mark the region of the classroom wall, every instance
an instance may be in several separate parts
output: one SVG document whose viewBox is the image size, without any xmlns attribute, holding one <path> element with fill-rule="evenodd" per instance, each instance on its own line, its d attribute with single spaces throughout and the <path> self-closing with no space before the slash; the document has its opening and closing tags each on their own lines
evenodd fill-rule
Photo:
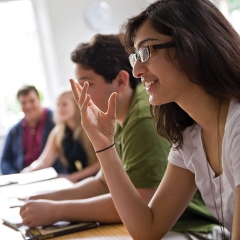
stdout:
<svg viewBox="0 0 240 240">
<path fill-rule="evenodd" d="M 118 33 L 120 25 L 130 16 L 137 13 L 145 8 L 152 0 L 120 0 L 69 0 L 31 0 L 35 14 L 39 37 L 39 41 L 42 52 L 42 56 L 48 88 L 47 90 L 50 99 L 48 107 L 55 109 L 55 98 L 57 95 L 60 88 L 69 84 L 68 80 L 74 77 L 74 65 L 70 59 L 70 54 L 74 49 L 78 43 L 91 40 L 89 39 L 98 32 L 107 34 L 114 33 Z M 85 13 L 89 5 L 103 1 L 111 5 L 112 14 L 112 18 L 110 23 L 107 28 L 99 31 L 91 29 L 84 20 Z M 3 144 L 4 136 L 0 136 L 0 156 Z M 1 1 L 11 1 L 9 0 L 0 0 Z"/>
<path fill-rule="evenodd" d="M 55 54 L 56 66 L 58 66 L 54 69 L 58 71 L 57 76 L 59 82 L 55 84 L 58 87 L 68 84 L 68 78 L 74 78 L 74 74 L 73 65 L 70 59 L 70 53 L 75 48 L 78 43 L 89 40 L 92 36 L 98 32 L 105 33 L 117 33 L 121 24 L 130 16 L 135 13 L 137 13 L 147 5 L 151 1 L 143 0 L 123 0 L 119 1 L 113 0 L 105 0 L 111 6 L 112 12 L 112 20 L 106 29 L 99 31 L 93 30 L 89 28 L 84 19 L 84 15 L 88 6 L 95 2 L 99 2 L 101 1 L 77 0 L 47 0 L 45 6 L 49 16 L 49 26 L 52 33 L 53 51 Z"/>
<path fill-rule="evenodd" d="M 108 34 L 111 33 L 118 33 L 120 26 L 125 22 L 127 18 L 141 11 L 154 0 L 120 0 L 122 1 L 114 0 L 31 0 L 34 7 L 42 51 L 47 82 L 49 86 L 48 90 L 48 94 L 50 97 L 50 106 L 48 107 L 54 108 L 54 96 L 57 96 L 59 88 L 69 84 L 68 80 L 74 77 L 74 66 L 70 59 L 70 54 L 79 42 L 89 41 L 92 36 L 99 32 Z M 105 2 L 111 6 L 112 14 L 112 18 L 110 24 L 104 29 L 99 31 L 93 30 L 85 23 L 85 14 L 88 8 L 91 4 Z M 220 1 L 227 1 L 225 0 L 211 0 L 217 5 L 219 5 Z"/>
</svg>

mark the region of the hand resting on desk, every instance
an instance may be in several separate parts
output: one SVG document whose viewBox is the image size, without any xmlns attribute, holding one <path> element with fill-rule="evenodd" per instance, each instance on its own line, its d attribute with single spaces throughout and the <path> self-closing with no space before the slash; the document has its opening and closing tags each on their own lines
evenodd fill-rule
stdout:
<svg viewBox="0 0 240 240">
<path fill-rule="evenodd" d="M 22 206 L 20 210 L 20 214 L 23 220 L 23 225 L 26 225 L 31 228 L 39 226 L 47 226 L 52 224 L 53 223 L 58 221 L 58 204 L 55 202 L 53 205 L 51 200 L 36 200 L 34 201 L 29 201 L 25 203 L 26 204 Z"/>
</svg>

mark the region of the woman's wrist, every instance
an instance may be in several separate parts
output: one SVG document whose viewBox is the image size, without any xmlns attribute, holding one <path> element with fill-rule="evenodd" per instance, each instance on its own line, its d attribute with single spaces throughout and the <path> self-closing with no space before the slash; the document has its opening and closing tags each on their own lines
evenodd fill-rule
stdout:
<svg viewBox="0 0 240 240">
<path fill-rule="evenodd" d="M 107 150 L 115 145 L 115 141 L 114 143 L 106 147 L 99 150 L 95 150 L 95 153 L 99 153 L 104 151 Z"/>
</svg>

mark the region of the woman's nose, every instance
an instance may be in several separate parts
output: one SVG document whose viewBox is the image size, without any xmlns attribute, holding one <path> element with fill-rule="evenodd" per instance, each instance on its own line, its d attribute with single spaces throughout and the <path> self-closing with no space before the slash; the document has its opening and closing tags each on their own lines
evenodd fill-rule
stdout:
<svg viewBox="0 0 240 240">
<path fill-rule="evenodd" d="M 133 75 L 135 78 L 139 78 L 143 76 L 142 75 L 146 72 L 146 66 L 145 68 L 144 64 L 140 63 L 141 62 L 137 59 L 133 67 L 132 71 Z"/>
</svg>

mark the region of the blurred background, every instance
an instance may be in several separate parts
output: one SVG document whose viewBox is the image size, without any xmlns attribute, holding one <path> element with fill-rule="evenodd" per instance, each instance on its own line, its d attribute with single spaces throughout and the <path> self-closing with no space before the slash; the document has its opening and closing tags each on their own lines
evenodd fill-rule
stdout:
<svg viewBox="0 0 240 240">
<path fill-rule="evenodd" d="M 108 0 L 104 1 L 98 0 L 0 0 L 0 106 L 0 155 L 4 137 L 11 126 L 22 118 L 23 114 L 16 98 L 16 91 L 24 84 L 30 84 L 35 85 L 40 92 L 42 100 L 44 106 L 54 109 L 55 105 L 55 98 L 60 88 L 69 84 L 68 80 L 74 77 L 74 66 L 70 59 L 70 54 L 77 44 L 88 40 L 97 33 L 118 33 L 120 25 L 129 17 L 144 9 L 147 5 L 154 1 L 146 0 Z M 240 0 L 211 0 L 223 13 L 232 24 L 236 30 L 240 33 Z"/>
</svg>

